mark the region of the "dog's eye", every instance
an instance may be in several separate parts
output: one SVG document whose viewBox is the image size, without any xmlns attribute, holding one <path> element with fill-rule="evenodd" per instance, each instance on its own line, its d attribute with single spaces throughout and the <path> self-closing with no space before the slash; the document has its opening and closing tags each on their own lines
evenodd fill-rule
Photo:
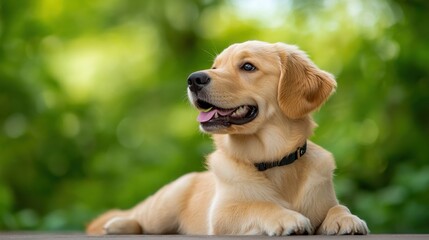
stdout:
<svg viewBox="0 0 429 240">
<path fill-rule="evenodd" d="M 256 67 L 250 63 L 244 63 L 241 67 L 242 70 L 247 71 L 252 71 L 256 70 Z"/>
</svg>

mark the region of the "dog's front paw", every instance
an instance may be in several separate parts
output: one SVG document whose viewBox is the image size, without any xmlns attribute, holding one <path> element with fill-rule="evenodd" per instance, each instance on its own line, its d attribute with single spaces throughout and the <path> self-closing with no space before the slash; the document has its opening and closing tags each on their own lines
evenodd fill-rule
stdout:
<svg viewBox="0 0 429 240">
<path fill-rule="evenodd" d="M 295 235 L 310 234 L 314 233 L 313 232 L 313 228 L 309 219 L 301 214 L 296 212 L 289 211 L 284 214 L 280 216 L 277 216 L 265 222 L 263 232 L 264 233 L 270 236 Z"/>
<path fill-rule="evenodd" d="M 348 209 L 343 206 L 337 206 L 330 210 L 325 220 L 319 228 L 317 232 L 318 234 L 333 235 L 365 235 L 369 233 L 368 227 L 365 222 L 358 217 L 350 213 Z"/>
</svg>

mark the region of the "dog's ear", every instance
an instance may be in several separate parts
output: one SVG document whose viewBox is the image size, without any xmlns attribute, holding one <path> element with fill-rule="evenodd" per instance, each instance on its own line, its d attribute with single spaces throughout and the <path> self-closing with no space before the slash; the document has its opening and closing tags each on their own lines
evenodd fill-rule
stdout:
<svg viewBox="0 0 429 240">
<path fill-rule="evenodd" d="M 320 69 L 308 58 L 306 54 L 295 46 L 288 45 L 281 43 L 277 43 L 275 47 L 278 47 L 281 64 L 281 74 L 278 87 L 278 103 L 283 112 L 289 117 L 293 119 L 301 118 L 308 114 L 322 105 L 335 90 L 336 86 L 336 82 L 333 75 Z"/>
</svg>

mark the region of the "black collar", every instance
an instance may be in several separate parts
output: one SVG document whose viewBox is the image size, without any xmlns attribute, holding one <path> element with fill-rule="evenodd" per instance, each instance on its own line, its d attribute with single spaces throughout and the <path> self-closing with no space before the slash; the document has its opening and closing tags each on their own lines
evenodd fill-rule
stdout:
<svg viewBox="0 0 429 240">
<path fill-rule="evenodd" d="M 296 151 L 289 154 L 284 157 L 279 161 L 272 162 L 268 162 L 256 163 L 254 164 L 258 171 L 264 171 L 270 168 L 287 165 L 292 163 L 301 157 L 306 153 L 307 147 L 307 142 L 305 142 L 303 146 L 299 147 L 298 147 Z"/>
</svg>

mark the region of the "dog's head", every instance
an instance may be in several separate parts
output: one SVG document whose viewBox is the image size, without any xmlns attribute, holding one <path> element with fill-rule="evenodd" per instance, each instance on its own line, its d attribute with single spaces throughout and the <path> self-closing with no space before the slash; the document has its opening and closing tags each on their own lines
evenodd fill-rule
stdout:
<svg viewBox="0 0 429 240">
<path fill-rule="evenodd" d="M 192 73 L 188 79 L 188 96 L 191 102 L 200 112 L 198 119 L 202 131 L 210 133 L 249 134 L 256 132 L 269 120 L 276 117 L 292 119 L 298 119 L 303 118 L 322 105 L 336 88 L 336 83 L 332 75 L 319 69 L 314 63 L 310 61 L 306 54 L 294 46 L 281 43 L 272 44 L 258 41 L 250 41 L 232 45 L 217 56 L 211 69 L 204 70 Z"/>
</svg>

